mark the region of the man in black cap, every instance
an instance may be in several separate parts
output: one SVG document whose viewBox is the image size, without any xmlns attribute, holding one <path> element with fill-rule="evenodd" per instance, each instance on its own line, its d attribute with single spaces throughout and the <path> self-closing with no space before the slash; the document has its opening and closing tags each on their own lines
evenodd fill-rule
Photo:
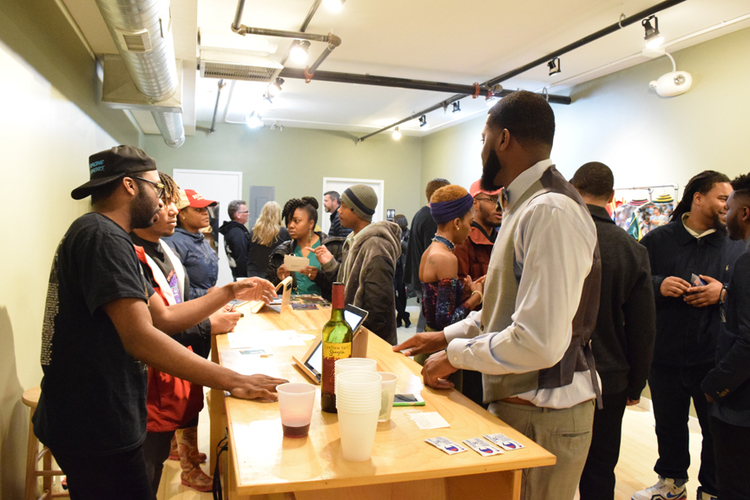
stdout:
<svg viewBox="0 0 750 500">
<path fill-rule="evenodd" d="M 146 433 L 146 365 L 190 381 L 226 390 L 239 397 L 275 399 L 274 389 L 282 380 L 260 375 L 244 376 L 196 356 L 153 326 L 147 303 L 153 290 L 145 281 L 128 233 L 135 228 L 148 227 L 156 214 L 163 185 L 159 179 L 154 160 L 136 147 L 120 146 L 90 156 L 90 181 L 72 191 L 72 197 L 79 200 L 91 194 L 93 211 L 75 220 L 58 246 L 51 270 L 43 325 L 41 361 L 44 375 L 39 403 L 33 418 L 35 434 L 52 452 L 67 478 L 72 499 L 153 499 L 153 493 L 146 474 L 142 446 Z M 246 284 L 236 283 L 222 291 L 221 300 L 261 298 L 267 300 L 274 295 L 273 287 L 262 279 Z"/>
<path fill-rule="evenodd" d="M 397 342 L 395 306 L 395 296 L 393 292 L 393 284 L 397 259 L 401 253 L 401 228 L 396 224 L 388 221 L 372 222 L 378 202 L 377 195 L 371 187 L 363 184 L 357 184 L 346 189 L 341 196 L 341 204 L 338 210 L 342 226 L 353 230 L 344 243 L 340 264 L 323 244 L 313 249 L 325 272 L 337 277 L 337 281 L 345 283 L 345 301 L 368 311 L 368 316 L 364 323 L 366 328 L 393 345 Z"/>
</svg>

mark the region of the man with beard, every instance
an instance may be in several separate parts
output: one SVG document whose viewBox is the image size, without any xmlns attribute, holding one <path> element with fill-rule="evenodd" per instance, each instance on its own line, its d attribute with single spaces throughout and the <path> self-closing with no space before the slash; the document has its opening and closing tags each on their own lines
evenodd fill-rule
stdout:
<svg viewBox="0 0 750 500">
<path fill-rule="evenodd" d="M 712 403 L 709 410 L 711 431 L 713 436 L 716 461 L 716 471 L 719 495 L 722 500 L 737 500 L 750 498 L 750 482 L 747 477 L 747 465 L 750 458 L 750 362 L 750 173 L 738 177 L 731 183 L 734 190 L 727 202 L 727 224 L 728 234 L 731 239 L 744 241 L 745 252 L 736 260 L 728 288 L 717 346 L 717 366 L 709 372 L 702 384 L 707 400 Z"/>
<path fill-rule="evenodd" d="M 473 198 L 473 217 L 472 228 L 466 241 L 453 250 L 458 260 L 458 277 L 462 279 L 469 275 L 474 279 L 482 277 L 487 273 L 490 257 L 502 220 L 502 202 L 499 198 L 502 190 L 489 191 L 481 189 L 479 180 L 471 185 L 469 192 Z"/>
<path fill-rule="evenodd" d="M 461 245 L 457 245 L 453 252 L 458 261 L 458 279 L 464 279 L 469 275 L 473 281 L 486 275 L 488 268 L 492 251 L 502 220 L 502 201 L 500 197 L 502 190 L 487 191 L 480 187 L 481 180 L 477 180 L 471 186 L 469 192 L 473 199 L 473 218 L 472 227 L 468 237 Z M 481 373 L 470 370 L 462 370 L 462 393 L 476 403 L 484 406 Z M 476 310 L 479 310 L 481 306 L 477 306 Z"/>
<path fill-rule="evenodd" d="M 437 388 L 452 387 L 446 378 L 459 368 L 483 372 L 484 399 L 490 412 L 556 455 L 557 463 L 553 466 L 524 471 L 520 495 L 526 500 L 573 499 L 588 451 L 598 386 L 589 341 L 597 316 L 601 273 L 595 226 L 581 197 L 554 167 L 549 159 L 555 130 L 554 113 L 543 97 L 526 91 L 519 91 L 506 96 L 491 109 L 482 135 L 483 189 L 493 191 L 504 186 L 507 199 L 503 220 L 490 261 L 485 283 L 483 308 L 441 332 L 424 332 L 393 348 L 410 355 L 422 352 L 436 352 L 426 362 L 422 372 L 426 385 Z"/>
<path fill-rule="evenodd" d="M 134 228 L 149 227 L 156 213 L 163 185 L 159 180 L 154 160 L 133 146 L 119 146 L 90 156 L 90 181 L 72 191 L 72 197 L 79 200 L 91 195 L 93 211 L 75 220 L 58 246 L 51 270 L 43 324 L 41 362 L 44 374 L 41 393 L 33 421 L 35 434 L 51 451 L 67 478 L 72 499 L 106 499 L 152 500 L 153 494 L 146 474 L 142 446 L 146 433 L 146 365 L 200 384 L 229 391 L 237 397 L 275 399 L 275 386 L 285 381 L 261 375 L 241 375 L 196 356 L 153 326 L 147 303 L 153 291 L 146 283 L 128 233 Z M 272 285 L 264 282 L 220 291 L 226 301 L 235 297 L 270 299 L 274 294 Z"/>
<path fill-rule="evenodd" d="M 732 191 L 728 177 L 721 173 L 708 170 L 693 177 L 685 187 L 682 199 L 674 211 L 670 223 L 650 231 L 641 241 L 649 253 L 657 316 L 655 346 L 649 381 L 656 427 L 659 456 L 654 468 L 659 477 L 655 485 L 635 493 L 633 500 L 651 500 L 655 498 L 685 498 L 690 460 L 688 421 L 691 398 L 701 426 L 703 438 L 699 475 L 698 500 L 717 496 L 714 450 L 708 419 L 708 406 L 700 383 L 715 364 L 716 339 L 719 331 L 721 303 L 726 299 L 724 286 L 729 280 L 734 262 L 744 249 L 742 242 L 732 242 L 726 235 L 726 202 Z"/>
</svg>

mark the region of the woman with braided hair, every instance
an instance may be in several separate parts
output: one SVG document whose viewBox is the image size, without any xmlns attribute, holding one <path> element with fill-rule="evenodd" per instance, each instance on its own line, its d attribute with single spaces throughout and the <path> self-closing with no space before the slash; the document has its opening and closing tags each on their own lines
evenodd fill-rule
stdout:
<svg viewBox="0 0 750 500">
<path fill-rule="evenodd" d="M 300 199 L 295 198 L 288 201 L 282 211 L 282 217 L 292 240 L 282 243 L 273 251 L 270 258 L 266 276 L 268 280 L 275 284 L 289 276 L 293 276 L 293 293 L 300 294 L 316 294 L 330 300 L 332 284 L 335 279 L 333 275 L 329 276 L 323 271 L 315 253 L 308 250 L 323 245 L 331 252 L 336 260 L 340 260 L 344 238 L 330 236 L 314 230 L 318 219 L 318 201 L 312 197 L 304 197 Z M 299 257 L 306 257 L 309 261 L 309 266 L 295 272 L 288 271 L 284 265 L 284 255 L 293 255 Z"/>
</svg>

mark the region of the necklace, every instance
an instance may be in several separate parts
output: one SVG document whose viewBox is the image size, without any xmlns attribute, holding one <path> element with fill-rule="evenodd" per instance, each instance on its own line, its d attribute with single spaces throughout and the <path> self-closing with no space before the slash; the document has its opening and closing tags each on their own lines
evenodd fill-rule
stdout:
<svg viewBox="0 0 750 500">
<path fill-rule="evenodd" d="M 444 244 L 451 252 L 455 248 L 455 244 L 451 241 L 443 236 L 437 234 L 436 233 L 432 239 L 432 241 L 441 243 Z"/>
</svg>

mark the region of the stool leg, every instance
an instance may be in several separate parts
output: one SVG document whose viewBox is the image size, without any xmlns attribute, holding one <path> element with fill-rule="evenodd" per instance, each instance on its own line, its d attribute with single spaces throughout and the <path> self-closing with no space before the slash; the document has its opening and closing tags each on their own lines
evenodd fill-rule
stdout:
<svg viewBox="0 0 750 500">
<path fill-rule="evenodd" d="M 45 448 L 46 452 L 43 458 L 43 471 L 52 471 L 52 455 L 49 449 Z M 53 476 L 48 474 L 43 477 L 43 492 L 49 492 L 50 496 L 52 493 L 52 484 Z"/>
<path fill-rule="evenodd" d="M 37 480 L 36 471 L 37 467 L 38 441 L 33 432 L 33 426 L 30 421 L 29 426 L 29 430 L 27 450 L 26 470 L 25 493 L 25 500 L 35 500 L 37 497 Z"/>
</svg>

